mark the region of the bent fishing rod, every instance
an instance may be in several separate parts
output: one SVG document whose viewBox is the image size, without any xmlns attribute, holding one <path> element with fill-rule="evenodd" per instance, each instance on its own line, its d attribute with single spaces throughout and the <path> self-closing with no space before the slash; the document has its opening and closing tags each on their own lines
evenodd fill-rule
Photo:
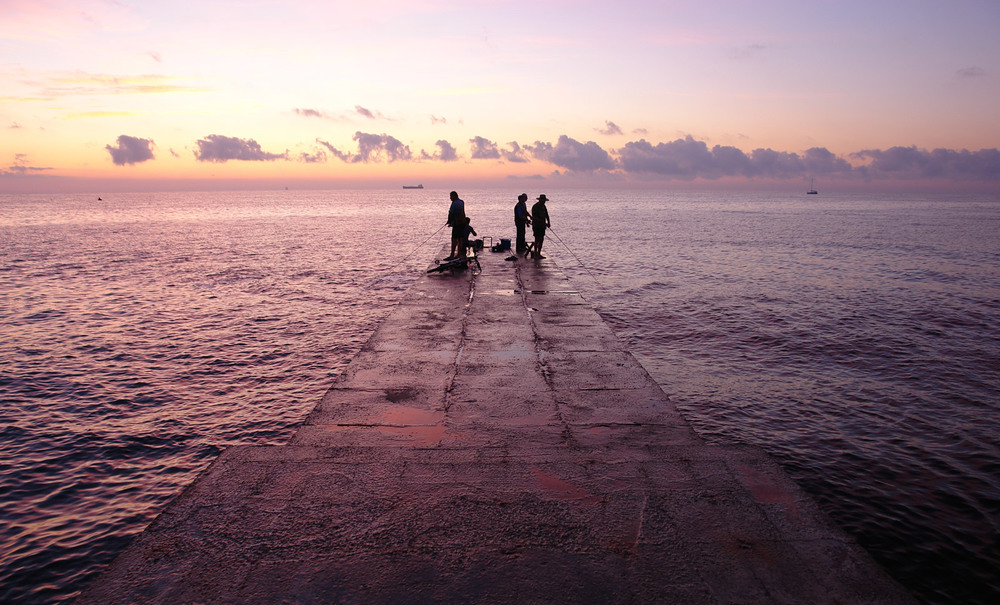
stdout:
<svg viewBox="0 0 1000 605">
<path fill-rule="evenodd" d="M 547 228 L 557 240 L 577 261 L 580 265 L 603 291 L 605 289 L 603 285 L 582 261 L 565 243 L 552 228 L 550 225 Z"/>
</svg>

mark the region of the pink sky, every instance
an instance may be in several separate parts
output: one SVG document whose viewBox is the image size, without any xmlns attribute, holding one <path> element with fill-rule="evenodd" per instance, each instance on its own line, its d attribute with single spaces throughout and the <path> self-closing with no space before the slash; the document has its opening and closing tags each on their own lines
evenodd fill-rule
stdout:
<svg viewBox="0 0 1000 605">
<path fill-rule="evenodd" d="M 1000 5 L 992 0 L 924 1 L 703 2 L 385 1 L 354 3 L 297 0 L 136 2 L 101 0 L 0 1 L 0 192 L 252 186 L 394 186 L 411 182 L 501 184 L 522 179 L 565 185 L 789 184 L 799 188 L 812 177 L 829 186 L 913 187 L 1000 190 L 1000 71 Z"/>
</svg>

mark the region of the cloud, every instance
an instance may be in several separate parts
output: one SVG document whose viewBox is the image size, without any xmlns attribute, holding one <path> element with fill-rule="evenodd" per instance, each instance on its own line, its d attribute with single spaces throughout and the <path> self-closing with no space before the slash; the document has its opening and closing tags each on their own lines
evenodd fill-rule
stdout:
<svg viewBox="0 0 1000 605">
<path fill-rule="evenodd" d="M 16 122 L 12 122 L 8 127 L 8 129 L 15 130 L 24 128 L 23 127 L 23 126 Z"/>
<path fill-rule="evenodd" d="M 844 159 L 838 157 L 827 149 L 814 147 L 807 150 L 802 159 L 805 170 L 809 173 L 814 175 L 825 174 L 833 174 L 850 173 L 853 169 L 852 165 Z"/>
<path fill-rule="evenodd" d="M 622 135 L 623 133 L 620 127 L 614 123 L 610 121 L 605 121 L 606 127 L 603 129 L 596 129 L 600 134 L 608 136 L 615 135 Z"/>
<path fill-rule="evenodd" d="M 365 162 L 380 161 L 384 156 L 389 163 L 397 161 L 404 161 L 412 159 L 412 153 L 409 147 L 405 145 L 397 139 L 384 133 L 380 135 L 358 132 L 354 135 L 353 140 L 358 142 L 360 161 Z"/>
<path fill-rule="evenodd" d="M 374 120 L 377 119 L 387 119 L 381 112 L 375 111 L 374 112 L 366 108 L 359 105 L 355 105 L 355 111 L 362 116 L 366 118 Z"/>
<path fill-rule="evenodd" d="M 117 147 L 108 145 L 104 148 L 110 153 L 113 163 L 118 166 L 131 165 L 154 159 L 154 155 L 152 150 L 155 144 L 151 139 L 144 139 L 121 134 L 117 139 Z"/>
<path fill-rule="evenodd" d="M 53 76 L 42 84 L 41 94 L 52 97 L 65 97 L 147 94 L 155 94 L 185 92 L 207 92 L 207 88 L 179 83 L 181 79 L 167 76 L 151 74 L 133 76 L 125 75 L 95 74 L 74 72 Z"/>
<path fill-rule="evenodd" d="M 41 172 L 53 170 L 53 167 L 38 167 L 26 165 L 28 160 L 27 155 L 18 153 L 14 157 L 14 163 L 6 169 L 0 169 L 0 177 L 4 177 L 8 178 L 29 176 Z"/>
<path fill-rule="evenodd" d="M 421 153 L 422 159 L 431 160 L 438 160 L 446 162 L 455 161 L 458 159 L 457 151 L 447 140 L 438 140 L 435 145 L 440 149 L 432 155 L 423 150 Z"/>
<path fill-rule="evenodd" d="M 816 175 L 849 174 L 853 169 L 850 163 L 823 148 L 813 148 L 806 151 L 804 155 L 767 149 L 756 149 L 748 155 L 738 148 L 727 146 L 715 146 L 709 149 L 706 143 L 689 136 L 671 142 L 654 145 L 644 140 L 629 143 L 617 152 L 621 167 L 626 173 L 648 174 L 684 180 L 692 180 L 697 178 L 714 179 L 739 176 L 746 177 L 786 178 L 811 174 Z"/>
<path fill-rule="evenodd" d="M 903 147 L 898 146 L 883 150 L 866 150 L 854 153 L 852 157 L 870 162 L 856 170 L 869 176 L 888 176 L 905 179 L 920 178 L 947 178 L 957 180 L 967 180 L 996 181 L 1000 180 L 1000 150 L 994 148 L 981 150 L 974 152 L 967 150 L 956 151 L 947 149 L 921 150 L 915 147 Z"/>
<path fill-rule="evenodd" d="M 616 167 L 615 162 L 607 152 L 594 142 L 581 143 L 565 135 L 561 135 L 556 145 L 536 141 L 535 146 L 526 146 L 536 159 L 548 162 L 575 172 L 588 172 L 598 170 L 611 170 Z"/>
<path fill-rule="evenodd" d="M 756 149 L 751 153 L 750 158 L 754 167 L 752 173 L 748 176 L 761 176 L 773 178 L 785 178 L 801 176 L 806 173 L 806 169 L 799 155 L 795 153 L 777 151 L 770 149 Z"/>
<path fill-rule="evenodd" d="M 957 75 L 964 78 L 978 78 L 985 77 L 986 72 L 983 68 L 976 66 L 972 66 L 957 70 Z"/>
<path fill-rule="evenodd" d="M 317 150 L 316 154 L 311 154 L 304 152 L 300 153 L 298 160 L 305 163 L 324 163 L 327 161 L 327 157 L 326 153 L 322 150 Z"/>
<path fill-rule="evenodd" d="M 443 117 L 439 117 L 432 115 L 430 117 L 431 123 L 432 125 L 441 124 L 447 124 L 447 119 Z"/>
<path fill-rule="evenodd" d="M 474 159 L 500 159 L 500 153 L 495 143 L 477 135 L 475 138 L 469 140 L 471 147 L 471 157 Z"/>
<path fill-rule="evenodd" d="M 230 160 L 249 161 L 271 161 L 281 159 L 287 159 L 287 152 L 280 154 L 264 152 L 256 141 L 252 139 L 242 139 L 213 134 L 196 142 L 198 149 L 195 153 L 196 160 L 204 162 L 225 162 Z"/>
<path fill-rule="evenodd" d="M 413 155 L 409 147 L 390 135 L 365 133 L 359 131 L 354 134 L 353 139 L 358 145 L 358 154 L 341 151 L 328 142 L 317 139 L 315 140 L 325 147 L 336 157 L 342 161 L 349 163 L 363 163 L 378 162 L 384 159 L 389 163 L 400 161 L 408 161 L 413 159 Z"/>
<path fill-rule="evenodd" d="M 711 169 L 712 156 L 705 143 L 688 136 L 684 139 L 678 139 L 669 143 L 660 143 L 654 146 L 643 139 L 636 142 L 629 142 L 619 152 L 621 166 L 626 172 L 654 174 L 687 180 L 693 179 Z"/>
<path fill-rule="evenodd" d="M 343 152 L 339 150 L 330 143 L 317 138 L 316 142 L 325 147 L 329 151 L 336 157 L 342 161 L 347 162 L 352 162 L 352 155 L 348 152 Z"/>
<path fill-rule="evenodd" d="M 765 52 L 768 48 L 768 46 L 760 43 L 755 43 L 731 49 L 729 54 L 731 59 L 738 60 L 745 60 L 750 59 Z"/>
<path fill-rule="evenodd" d="M 448 141 L 440 140 L 435 143 L 440 148 L 439 158 L 443 161 L 456 161 L 458 157 L 457 151 Z"/>
<path fill-rule="evenodd" d="M 525 163 L 529 162 L 528 154 L 528 150 L 522 147 L 516 142 L 508 143 L 510 150 L 500 150 L 501 156 L 504 160 L 513 163 Z"/>
<path fill-rule="evenodd" d="M 309 118 L 326 118 L 328 117 L 318 110 L 307 108 L 295 108 L 294 112 L 298 115 Z"/>
</svg>

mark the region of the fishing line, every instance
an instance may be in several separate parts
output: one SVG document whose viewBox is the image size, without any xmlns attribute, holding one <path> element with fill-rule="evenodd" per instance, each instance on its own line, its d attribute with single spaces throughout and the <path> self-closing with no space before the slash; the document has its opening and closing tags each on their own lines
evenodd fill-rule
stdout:
<svg viewBox="0 0 1000 605">
<path fill-rule="evenodd" d="M 552 229 L 550 225 L 547 230 L 565 247 L 581 266 L 602 290 L 605 289 L 603 285 L 582 261 L 563 241 Z"/>
<path fill-rule="evenodd" d="M 434 237 L 443 229 L 448 225 L 445 223 L 433 233 L 424 240 L 408 254 L 398 261 L 384 272 L 388 274 L 400 264 L 406 260 L 428 241 Z M 373 284 L 384 278 L 378 278 L 371 283 Z"/>
</svg>

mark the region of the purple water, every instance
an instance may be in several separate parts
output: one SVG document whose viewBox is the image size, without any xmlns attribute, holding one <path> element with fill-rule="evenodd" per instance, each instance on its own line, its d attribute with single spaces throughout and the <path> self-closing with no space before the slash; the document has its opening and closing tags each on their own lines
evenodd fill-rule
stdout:
<svg viewBox="0 0 1000 605">
<path fill-rule="evenodd" d="M 1000 447 L 1000 201 L 982 197 L 796 194 L 546 191 L 554 228 L 545 253 L 561 265 L 706 439 L 756 444 L 772 454 L 832 517 L 923 602 L 988 603 L 1000 600 Z M 57 602 L 70 600 L 222 449 L 233 444 L 283 444 L 376 326 L 446 244 L 447 191 L 203 193 L 96 196 L 0 196 L 0 601 Z M 462 191 L 478 233 L 509 238 L 516 191 Z"/>
</svg>

